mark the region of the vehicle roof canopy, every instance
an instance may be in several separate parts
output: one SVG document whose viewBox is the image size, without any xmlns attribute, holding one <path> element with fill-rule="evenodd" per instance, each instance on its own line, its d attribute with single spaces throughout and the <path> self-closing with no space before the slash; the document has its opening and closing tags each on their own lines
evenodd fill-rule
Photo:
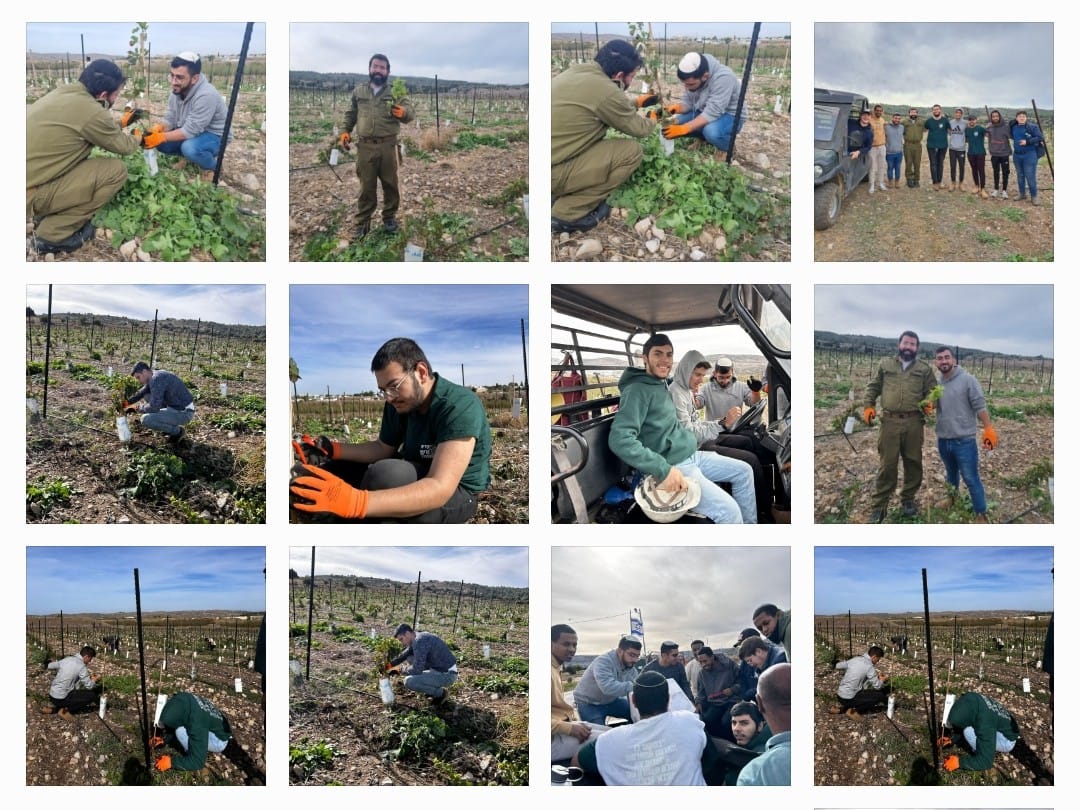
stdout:
<svg viewBox="0 0 1080 810">
<path fill-rule="evenodd" d="M 814 94 L 814 99 L 815 103 L 820 103 L 842 105 L 853 105 L 861 101 L 865 108 L 867 100 L 863 95 L 846 91 L 837 91 L 819 88 L 815 88 Z"/>
</svg>

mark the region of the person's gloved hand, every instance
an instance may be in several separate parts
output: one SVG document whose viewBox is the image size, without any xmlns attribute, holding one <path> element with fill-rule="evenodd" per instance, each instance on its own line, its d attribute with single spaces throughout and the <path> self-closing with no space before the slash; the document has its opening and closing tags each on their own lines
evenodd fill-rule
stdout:
<svg viewBox="0 0 1080 810">
<path fill-rule="evenodd" d="M 763 387 L 762 381 L 752 376 L 751 375 L 747 381 L 747 385 L 749 389 L 753 392 L 760 392 Z"/>
<path fill-rule="evenodd" d="M 864 421 L 868 425 L 866 426 L 871 426 L 873 421 L 876 417 L 876 410 L 871 406 L 864 409 L 863 415 Z"/>
<path fill-rule="evenodd" d="M 635 101 L 637 108 L 651 107 L 659 103 L 659 97 L 654 93 L 647 94 L 638 95 Z"/>
<path fill-rule="evenodd" d="M 670 115 L 674 115 L 687 112 L 686 108 L 679 102 L 667 105 L 664 108 L 664 112 Z"/>
<path fill-rule="evenodd" d="M 314 439 L 308 435 L 304 435 L 301 439 L 301 447 L 306 456 L 310 457 L 311 453 L 322 455 L 329 459 L 341 459 L 341 443 L 324 436 L 320 436 Z"/>
<path fill-rule="evenodd" d="M 988 425 L 984 428 L 983 437 L 983 446 L 989 450 L 995 450 L 998 443 L 998 434 L 992 425 Z"/>
<path fill-rule="evenodd" d="M 142 144 L 144 149 L 154 149 L 167 140 L 163 131 L 151 131 L 149 135 L 144 136 Z"/>
<path fill-rule="evenodd" d="M 953 742 L 950 736 L 946 735 L 942 735 L 937 741 L 937 745 L 939 749 L 944 749 L 953 745 Z"/>
<path fill-rule="evenodd" d="M 159 122 L 160 123 L 155 124 L 151 127 L 150 132 L 155 133 L 160 133 L 164 132 L 164 124 Z"/>
<path fill-rule="evenodd" d="M 121 118 L 121 127 L 125 128 L 131 124 L 146 117 L 146 113 L 142 110 L 138 108 L 131 108 L 124 112 Z"/>
<path fill-rule="evenodd" d="M 164 772 L 169 770 L 172 768 L 171 757 L 170 755 L 163 755 L 155 761 L 155 768 L 160 772 Z"/>
<path fill-rule="evenodd" d="M 351 151 L 351 135 L 347 132 L 343 132 L 339 139 L 339 143 L 342 149 L 346 151 Z"/>
<path fill-rule="evenodd" d="M 400 120 L 406 118 L 406 111 L 404 107 L 397 104 L 391 106 L 390 112 L 393 117 Z"/>
<path fill-rule="evenodd" d="M 654 108 L 649 110 L 646 114 L 646 118 L 654 122 L 659 122 L 662 117 L 662 111 L 658 108 Z"/>
<path fill-rule="evenodd" d="M 951 755 L 945 759 L 944 764 L 945 769 L 950 772 L 957 770 L 960 766 L 959 761 L 959 757 L 956 755 Z"/>
<path fill-rule="evenodd" d="M 927 402 L 923 407 L 924 414 L 929 416 L 934 414 L 936 409 L 935 407 L 935 403 L 931 402 Z"/>
<path fill-rule="evenodd" d="M 150 748 L 153 750 L 160 747 L 163 747 L 165 743 L 163 738 L 155 735 L 149 739 L 148 743 Z"/>
<path fill-rule="evenodd" d="M 663 136 L 667 139 L 673 139 L 689 135 L 692 131 L 688 124 L 671 124 L 663 128 Z"/>
<path fill-rule="evenodd" d="M 368 491 L 355 488 L 340 478 L 316 466 L 307 464 L 299 466 L 310 474 L 293 478 L 290 491 L 300 499 L 292 505 L 300 511 L 313 512 L 328 512 L 347 519 L 354 518 L 363 519 L 366 515 L 369 496 Z"/>
</svg>

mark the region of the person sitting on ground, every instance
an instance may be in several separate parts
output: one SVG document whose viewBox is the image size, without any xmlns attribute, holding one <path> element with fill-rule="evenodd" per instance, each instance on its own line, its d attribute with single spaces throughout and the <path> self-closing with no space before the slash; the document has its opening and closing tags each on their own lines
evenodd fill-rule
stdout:
<svg viewBox="0 0 1080 810">
<path fill-rule="evenodd" d="M 775 734 L 768 739 L 764 752 L 745 766 L 737 778 L 737 786 L 751 785 L 790 785 L 791 735 L 791 665 L 785 663 L 775 665 L 764 672 L 759 680 L 759 687 L 755 702 L 766 722 Z"/>
<path fill-rule="evenodd" d="M 578 638 L 573 628 L 565 624 L 556 624 L 551 627 L 551 670 L 551 761 L 556 762 L 568 759 L 587 741 L 607 731 L 609 727 L 581 722 L 574 707 L 565 700 L 561 671 L 564 664 L 568 664 L 576 654 Z"/>
<path fill-rule="evenodd" d="M 846 713 L 851 718 L 886 704 L 890 688 L 886 682 L 888 677 L 879 675 L 875 667 L 884 655 L 884 651 L 880 646 L 872 645 L 864 654 L 836 664 L 836 669 L 845 671 L 837 690 L 838 702 L 831 710 L 833 714 Z"/>
<path fill-rule="evenodd" d="M 699 674 L 696 705 L 710 735 L 730 740 L 731 734 L 729 709 L 738 701 L 736 676 L 737 666 L 728 656 L 714 653 L 710 647 L 703 647 L 698 654 L 698 660 L 702 668 Z"/>
<path fill-rule="evenodd" d="M 574 691 L 574 702 L 579 715 L 584 722 L 604 726 L 609 716 L 631 721 L 630 706 L 627 697 L 633 689 L 633 683 L 638 673 L 637 664 L 641 654 L 642 645 L 640 639 L 633 636 L 623 635 L 616 648 L 594 658 L 587 668 Z"/>
<path fill-rule="evenodd" d="M 49 689 L 50 705 L 42 709 L 45 714 L 57 714 L 65 720 L 73 720 L 73 714 L 85 710 L 98 703 L 100 695 L 100 689 L 97 685 L 98 676 L 90 674 L 87 667 L 96 655 L 95 647 L 87 645 L 81 648 L 79 654 L 68 656 L 58 661 L 46 662 L 46 670 L 58 670 Z"/>
</svg>

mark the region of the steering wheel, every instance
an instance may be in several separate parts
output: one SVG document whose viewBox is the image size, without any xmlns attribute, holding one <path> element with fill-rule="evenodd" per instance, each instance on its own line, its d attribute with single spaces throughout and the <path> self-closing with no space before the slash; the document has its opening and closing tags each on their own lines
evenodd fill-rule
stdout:
<svg viewBox="0 0 1080 810">
<path fill-rule="evenodd" d="M 757 421 L 766 407 L 768 402 L 767 398 L 762 398 L 755 404 L 741 414 L 734 424 L 727 429 L 727 433 L 735 433 L 740 432 Z"/>
</svg>

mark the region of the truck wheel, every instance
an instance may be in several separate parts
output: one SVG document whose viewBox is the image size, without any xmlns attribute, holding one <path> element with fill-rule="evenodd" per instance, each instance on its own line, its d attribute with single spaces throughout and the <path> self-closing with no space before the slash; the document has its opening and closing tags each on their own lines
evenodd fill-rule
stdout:
<svg viewBox="0 0 1080 810">
<path fill-rule="evenodd" d="M 814 222 L 816 230 L 825 230 L 833 226 L 837 221 L 841 212 L 842 194 L 840 183 L 831 182 L 816 187 L 814 198 Z"/>
</svg>

